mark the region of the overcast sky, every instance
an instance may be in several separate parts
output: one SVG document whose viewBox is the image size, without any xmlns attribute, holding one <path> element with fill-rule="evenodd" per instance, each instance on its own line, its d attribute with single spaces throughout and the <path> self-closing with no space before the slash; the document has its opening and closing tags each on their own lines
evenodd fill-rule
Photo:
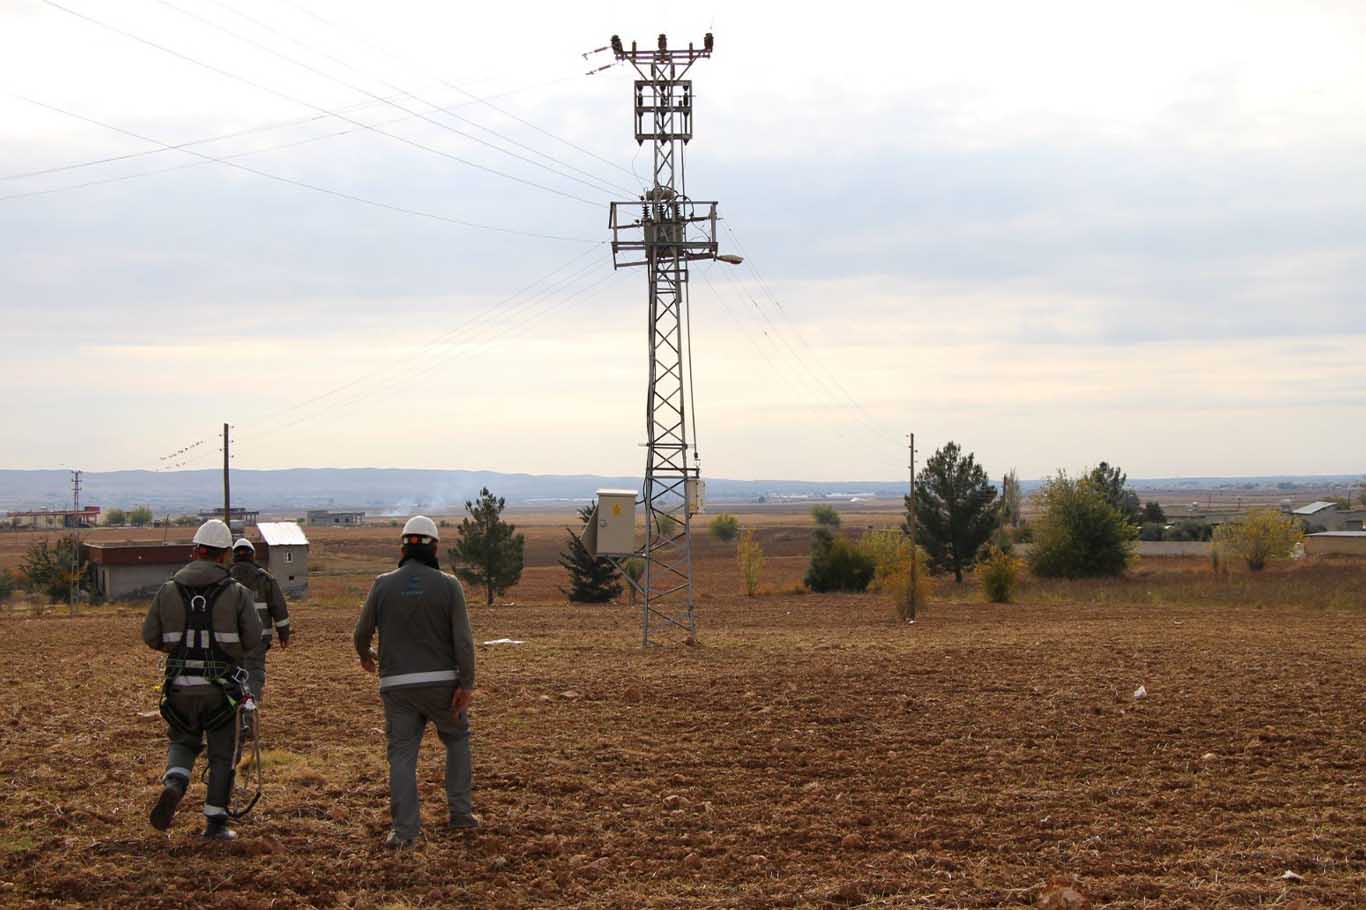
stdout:
<svg viewBox="0 0 1366 910">
<path fill-rule="evenodd" d="M 211 467 L 222 420 L 235 424 L 238 467 L 380 466 L 603 474 L 640 472 L 646 354 L 644 273 L 610 268 L 606 201 L 637 193 L 650 161 L 632 139 L 631 72 L 580 57 L 617 33 L 648 45 L 662 29 L 676 45 L 716 32 L 716 56 L 695 67 L 696 135 L 687 152 L 689 195 L 721 201 L 723 246 L 748 261 L 694 267 L 692 293 L 697 420 L 704 473 L 737 478 L 886 479 L 902 475 L 908 429 L 925 453 L 953 438 L 997 475 L 1014 466 L 1026 478 L 1110 460 L 1137 476 L 1363 472 L 1366 459 L 1366 4 L 1315 2 L 773 4 L 323 2 L 318 0 L 0 0 L 0 96 L 0 304 L 4 315 L 0 467 Z"/>
</svg>

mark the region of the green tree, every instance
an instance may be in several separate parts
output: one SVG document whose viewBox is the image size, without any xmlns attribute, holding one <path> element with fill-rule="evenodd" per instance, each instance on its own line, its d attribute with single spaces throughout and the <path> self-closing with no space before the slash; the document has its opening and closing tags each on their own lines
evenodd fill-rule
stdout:
<svg viewBox="0 0 1366 910">
<path fill-rule="evenodd" d="M 875 574 L 876 566 L 873 557 L 859 548 L 845 537 L 826 527 L 818 527 L 812 534 L 810 563 L 804 581 L 808 588 L 816 592 L 842 591 L 851 592 L 861 592 L 867 589 Z"/>
<path fill-rule="evenodd" d="M 151 524 L 154 517 L 151 509 L 145 506 L 140 506 L 133 509 L 127 513 L 128 522 L 135 527 L 145 527 Z"/>
<path fill-rule="evenodd" d="M 119 508 L 112 508 L 104 514 L 105 524 L 112 526 L 122 526 L 126 524 L 127 520 L 127 515 L 123 509 Z"/>
<path fill-rule="evenodd" d="M 1144 505 L 1142 510 L 1141 519 L 1142 523 L 1151 523 L 1166 524 L 1167 518 L 1164 510 L 1159 502 L 1155 500 L 1151 500 Z"/>
<path fill-rule="evenodd" d="M 1088 478 L 1093 485 L 1102 492 L 1108 502 L 1118 510 L 1128 522 L 1136 524 L 1142 523 L 1142 507 L 1138 495 L 1127 487 L 1127 475 L 1117 466 L 1111 466 L 1102 460 L 1089 474 Z"/>
<path fill-rule="evenodd" d="M 18 586 L 18 580 L 14 574 L 8 569 L 0 569 L 0 604 L 10 599 Z"/>
<path fill-rule="evenodd" d="M 621 573 L 611 559 L 591 555 L 583 543 L 581 534 L 567 527 L 568 537 L 566 549 L 560 554 L 559 563 L 569 572 L 570 584 L 569 589 L 561 588 L 571 602 L 582 603 L 608 603 L 622 593 Z M 580 509 L 578 513 L 584 526 L 593 519 L 594 511 L 592 505 Z"/>
<path fill-rule="evenodd" d="M 457 543 L 447 552 L 457 576 L 466 582 L 486 588 L 486 605 L 492 606 L 496 594 L 502 593 L 520 580 L 524 564 L 525 535 L 515 533 L 515 526 L 502 520 L 501 514 L 505 507 L 505 499 L 493 496 L 487 488 L 482 488 L 477 501 L 464 503 L 467 515 L 459 524 Z"/>
<path fill-rule="evenodd" d="M 914 501 L 917 543 L 925 548 L 934 567 L 954 573 L 956 581 L 962 582 L 964 571 L 972 568 L 979 552 L 997 526 L 1000 514 L 996 504 L 997 492 L 971 452 L 964 456 L 957 443 L 949 442 L 930 458 L 916 480 Z M 910 498 L 905 497 L 909 519 Z M 904 527 L 909 532 L 909 520 Z"/>
<path fill-rule="evenodd" d="M 1245 561 L 1251 571 L 1261 571 L 1270 560 L 1288 558 L 1297 544 L 1303 539 L 1303 532 L 1295 519 L 1274 509 L 1263 508 L 1251 511 L 1244 518 L 1219 525 L 1214 531 L 1214 550 L 1224 556 L 1235 556 Z"/>
<path fill-rule="evenodd" d="M 811 507 L 810 514 L 818 526 L 828 528 L 838 528 L 841 524 L 841 519 L 834 507 L 828 504 L 818 504 Z"/>
<path fill-rule="evenodd" d="M 710 535 L 720 541 L 727 542 L 735 540 L 739 533 L 739 523 L 736 517 L 728 513 L 721 513 L 712 519 L 708 526 Z"/>
<path fill-rule="evenodd" d="M 1035 534 L 1029 557 L 1030 566 L 1037 576 L 1070 578 L 1122 575 L 1132 559 L 1137 528 L 1112 504 L 1105 490 L 1094 483 L 1090 475 L 1076 481 L 1060 471 L 1057 476 L 1048 481 L 1039 495 L 1043 512 L 1034 523 Z"/>
<path fill-rule="evenodd" d="M 1000 518 L 1002 526 L 1013 529 L 1019 527 L 1023 521 L 1021 487 L 1015 469 L 1012 468 L 1003 478 L 1000 503 L 1001 514 Z"/>
<path fill-rule="evenodd" d="M 20 563 L 20 570 L 29 591 L 45 594 L 53 602 L 70 600 L 73 581 L 77 583 L 78 590 L 90 590 L 91 567 L 83 560 L 73 569 L 76 542 L 74 536 L 65 536 L 57 539 L 55 545 L 50 546 L 45 538 L 32 543 Z"/>
</svg>

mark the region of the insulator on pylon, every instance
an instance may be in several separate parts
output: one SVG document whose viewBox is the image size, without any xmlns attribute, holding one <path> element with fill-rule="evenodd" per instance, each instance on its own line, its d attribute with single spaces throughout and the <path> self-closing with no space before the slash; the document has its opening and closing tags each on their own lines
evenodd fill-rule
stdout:
<svg viewBox="0 0 1366 910">
<path fill-rule="evenodd" d="M 664 33 L 660 33 L 658 37 L 658 49 L 661 51 L 667 51 L 667 38 Z"/>
<path fill-rule="evenodd" d="M 704 41 L 704 50 L 709 53 L 713 51 L 714 41 L 713 34 L 709 32 L 705 34 Z"/>
<path fill-rule="evenodd" d="M 619 55 L 623 53 L 623 48 L 621 40 L 618 35 L 612 35 L 610 43 L 611 47 L 614 53 Z"/>
</svg>

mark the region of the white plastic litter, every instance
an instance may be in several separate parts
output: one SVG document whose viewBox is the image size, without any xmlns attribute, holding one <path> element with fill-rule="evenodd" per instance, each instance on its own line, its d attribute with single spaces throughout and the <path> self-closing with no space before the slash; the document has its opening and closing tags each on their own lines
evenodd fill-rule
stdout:
<svg viewBox="0 0 1366 910">
<path fill-rule="evenodd" d="M 503 638 L 501 639 L 491 640 L 483 642 L 484 645 L 520 645 L 526 642 L 522 640 L 516 640 L 508 638 Z"/>
<path fill-rule="evenodd" d="M 1304 880 L 1302 876 L 1291 870 L 1286 870 L 1280 877 L 1282 880 L 1299 882 Z"/>
<path fill-rule="evenodd" d="M 1140 685 L 1134 693 L 1133 697 L 1136 699 L 1143 699 L 1149 696 L 1145 686 Z"/>
</svg>

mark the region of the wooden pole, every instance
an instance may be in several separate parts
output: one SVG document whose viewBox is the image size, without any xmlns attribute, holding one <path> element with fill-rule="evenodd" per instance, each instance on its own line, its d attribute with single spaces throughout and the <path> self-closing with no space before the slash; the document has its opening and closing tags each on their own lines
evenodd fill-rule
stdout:
<svg viewBox="0 0 1366 910">
<path fill-rule="evenodd" d="M 223 442 L 222 450 L 223 454 L 223 517 L 224 523 L 231 527 L 230 485 L 229 472 L 229 448 L 230 444 L 229 429 L 229 424 L 225 422 L 223 426 L 222 436 Z"/>
</svg>

